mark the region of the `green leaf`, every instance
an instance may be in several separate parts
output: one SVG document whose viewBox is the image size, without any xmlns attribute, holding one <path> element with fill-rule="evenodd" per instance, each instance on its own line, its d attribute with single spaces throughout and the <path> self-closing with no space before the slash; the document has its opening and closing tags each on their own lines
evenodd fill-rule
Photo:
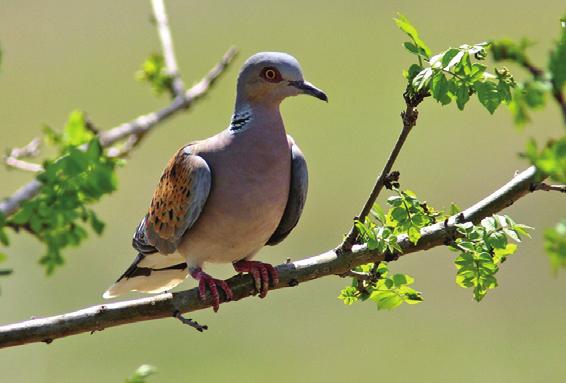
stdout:
<svg viewBox="0 0 566 383">
<path fill-rule="evenodd" d="M 378 310 L 390 310 L 395 308 L 402 304 L 404 300 L 399 294 L 394 291 L 388 290 L 384 291 L 380 291 L 376 290 L 371 294 L 370 299 L 376 302 Z"/>
<path fill-rule="evenodd" d="M 535 140 L 530 140 L 527 145 L 527 150 L 523 157 L 528 158 L 531 163 L 536 166 L 538 170 L 547 175 L 552 179 L 561 183 L 566 183 L 566 137 L 562 137 L 562 138 L 549 144 L 539 152 Z"/>
<path fill-rule="evenodd" d="M 514 254 L 518 248 L 516 244 L 507 244 L 507 246 L 503 249 L 494 249 L 494 254 L 493 259 L 495 264 L 499 264 L 505 260 L 507 256 Z"/>
<path fill-rule="evenodd" d="M 555 227 L 545 230 L 544 235 L 544 248 L 549 259 L 552 270 L 555 275 L 560 268 L 566 267 L 566 219 L 562 219 Z"/>
<path fill-rule="evenodd" d="M 480 102 L 492 115 L 499 105 L 501 103 L 502 99 L 500 95 L 496 84 L 487 80 L 486 82 L 476 82 L 473 87 L 476 91 Z"/>
<path fill-rule="evenodd" d="M 407 211 L 402 207 L 396 207 L 392 209 L 390 214 L 393 219 L 399 222 L 402 222 L 407 220 L 408 216 Z"/>
<path fill-rule="evenodd" d="M 72 111 L 64 128 L 62 137 L 65 144 L 71 146 L 78 146 L 86 143 L 91 140 L 94 136 L 93 132 L 92 132 L 86 128 L 85 118 L 83 111 L 76 110 Z"/>
<path fill-rule="evenodd" d="M 413 226 L 411 226 L 408 230 L 408 234 L 410 242 L 416 245 L 421 236 L 420 231 L 419 229 Z"/>
<path fill-rule="evenodd" d="M 344 304 L 348 305 L 352 305 L 358 301 L 358 293 L 357 288 L 356 288 L 352 286 L 348 286 L 341 290 L 339 297 L 338 295 L 338 299 L 342 300 Z"/>
<path fill-rule="evenodd" d="M 147 378 L 152 375 L 153 375 L 158 371 L 155 367 L 150 365 L 144 364 L 139 367 L 132 376 L 128 378 L 125 382 L 128 383 L 145 383 Z"/>
<path fill-rule="evenodd" d="M 9 246 L 10 242 L 8 237 L 4 229 L 0 228 L 0 243 L 5 246 Z"/>
<path fill-rule="evenodd" d="M 416 29 L 404 15 L 398 13 L 398 18 L 394 19 L 397 26 L 410 37 L 412 41 L 414 46 L 418 48 L 418 51 L 414 52 L 412 51 L 410 52 L 421 54 L 425 56 L 426 58 L 430 57 L 431 53 L 430 49 L 428 47 L 420 37 Z M 406 45 L 407 50 L 408 49 Z"/>
<path fill-rule="evenodd" d="M 545 104 L 546 98 L 546 94 L 549 90 L 548 85 L 540 81 L 533 80 L 524 83 L 523 88 L 523 99 L 527 106 L 533 109 L 538 109 L 542 108 Z"/>
<path fill-rule="evenodd" d="M 151 86 L 154 92 L 158 95 L 168 91 L 173 96 L 173 91 L 172 87 L 173 77 L 167 73 L 164 61 L 163 56 L 159 54 L 151 54 L 143 64 L 141 69 L 136 74 L 136 79 L 139 81 L 148 82 Z"/>
<path fill-rule="evenodd" d="M 450 205 L 448 214 L 451 216 L 455 215 L 461 212 L 461 208 L 456 204 L 455 203 L 451 203 Z"/>
<path fill-rule="evenodd" d="M 465 104 L 468 102 L 469 98 L 469 94 L 470 90 L 469 90 L 468 86 L 464 85 L 465 84 L 460 84 L 456 89 L 456 100 L 457 106 L 460 110 L 464 110 Z"/>
<path fill-rule="evenodd" d="M 562 24 L 560 38 L 557 42 L 553 50 L 550 55 L 550 58 L 548 66 L 550 73 L 552 77 L 552 84 L 554 89 L 559 92 L 563 91 L 564 85 L 566 82 L 566 27 Z"/>
<path fill-rule="evenodd" d="M 449 93 L 449 83 L 445 75 L 441 72 L 437 72 L 433 77 L 430 85 L 431 91 L 433 98 L 443 105 L 449 104 L 452 100 L 448 93 Z"/>
</svg>

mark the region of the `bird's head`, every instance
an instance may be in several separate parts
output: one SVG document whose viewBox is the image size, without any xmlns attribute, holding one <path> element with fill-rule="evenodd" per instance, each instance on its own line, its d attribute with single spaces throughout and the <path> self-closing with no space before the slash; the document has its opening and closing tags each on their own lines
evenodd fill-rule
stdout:
<svg viewBox="0 0 566 383">
<path fill-rule="evenodd" d="M 238 79 L 238 101 L 249 103 L 258 103 L 277 104 L 287 97 L 305 94 L 313 96 L 324 101 L 329 101 L 325 93 L 304 79 L 301 68 L 297 60 L 289 54 L 277 52 L 261 52 L 250 57 L 244 64 L 240 72 Z"/>
</svg>

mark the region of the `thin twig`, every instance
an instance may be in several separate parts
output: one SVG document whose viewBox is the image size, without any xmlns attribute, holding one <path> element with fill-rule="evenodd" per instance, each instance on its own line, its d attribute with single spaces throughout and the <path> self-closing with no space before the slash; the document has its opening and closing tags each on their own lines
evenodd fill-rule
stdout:
<svg viewBox="0 0 566 383">
<path fill-rule="evenodd" d="M 21 170 L 32 172 L 39 172 L 43 170 L 43 167 L 39 164 L 34 163 L 22 160 L 22 158 L 31 157 L 37 157 L 39 154 L 42 141 L 40 138 L 35 138 L 26 145 L 21 147 L 12 148 L 4 158 L 4 163 L 9 167 L 15 168 Z"/>
<path fill-rule="evenodd" d="M 343 278 L 349 277 L 362 281 L 372 280 L 372 275 L 369 273 L 360 272 L 353 270 L 347 270 L 347 271 L 338 275 L 339 276 Z"/>
<path fill-rule="evenodd" d="M 408 86 L 404 94 L 404 98 L 406 106 L 405 110 L 401 114 L 403 125 L 401 132 L 389 157 L 385 165 L 377 179 L 370 195 L 356 219 L 363 222 L 365 218 L 371 211 L 372 207 L 384 186 L 386 180 L 397 158 L 399 153 L 411 130 L 416 124 L 418 116 L 418 112 L 416 108 L 429 93 L 421 92 L 413 95 Z M 354 224 L 350 231 L 342 243 L 339 248 L 344 251 L 351 249 L 355 242 L 358 234 Z"/>
<path fill-rule="evenodd" d="M 171 88 L 172 86 L 172 92 L 175 97 L 179 97 L 183 95 L 185 88 L 184 84 L 180 76 L 177 63 L 175 56 L 173 44 L 168 19 L 163 0 L 152 0 L 151 2 L 162 48 L 165 64 L 166 72 L 172 79 Z"/>
<path fill-rule="evenodd" d="M 22 147 L 18 147 L 10 149 L 8 156 L 10 157 L 17 158 L 36 157 L 40 154 L 40 150 L 42 142 L 42 140 L 36 137 L 26 145 Z"/>
<path fill-rule="evenodd" d="M 13 157 L 7 155 L 4 159 L 6 166 L 17 169 L 30 172 L 37 173 L 43 171 L 43 167 L 42 165 L 30 162 Z"/>
<path fill-rule="evenodd" d="M 152 297 L 118 302 L 95 306 L 66 314 L 30 320 L 0 327 L 0 348 L 20 345 L 36 342 L 44 342 L 68 336 L 131 323 L 174 316 L 177 311 L 187 313 L 211 307 L 211 296 L 207 293 L 207 301 L 203 302 L 199 297 L 198 287 L 176 293 L 165 293 Z M 420 230 L 422 235 L 417 244 L 413 244 L 406 235 L 400 235 L 396 241 L 401 249 L 400 256 L 444 245 L 460 235 L 456 230 L 456 224 L 463 221 L 476 223 L 506 208 L 522 197 L 530 193 L 537 176 L 535 167 L 530 167 L 517 175 L 506 184 L 474 205 L 444 222 L 431 225 Z M 279 284 L 274 289 L 296 286 L 301 283 L 331 275 L 338 275 L 346 273 L 354 267 L 372 262 L 379 262 L 387 259 L 389 254 L 368 249 L 366 245 L 357 245 L 339 255 L 335 249 L 309 258 L 277 266 L 279 277 Z M 249 275 L 238 275 L 226 280 L 233 292 L 235 301 L 254 295 L 255 289 L 253 278 Z"/>
<path fill-rule="evenodd" d="M 173 316 L 183 323 L 187 325 L 196 329 L 197 331 L 202 332 L 208 329 L 208 325 L 201 325 L 197 322 L 193 320 L 190 318 L 185 318 L 179 311 L 175 311 L 174 315 Z"/>
<path fill-rule="evenodd" d="M 120 125 L 107 131 L 101 132 L 99 136 L 103 147 L 109 147 L 117 142 L 130 136 L 148 133 L 156 126 L 177 113 L 190 107 L 197 101 L 207 94 L 208 91 L 219 77 L 222 75 L 237 53 L 235 48 L 231 47 L 224 55 L 221 61 L 213 67 L 209 73 L 196 84 L 186 91 L 183 96 L 173 100 L 171 104 L 160 110 L 144 115 L 140 116 L 133 120 Z M 8 198 L 0 202 L 0 213 L 8 216 L 16 212 L 22 202 L 30 199 L 37 195 L 43 185 L 35 179 L 23 186 Z"/>
<path fill-rule="evenodd" d="M 553 191 L 557 191 L 562 193 L 566 193 L 566 185 L 553 185 L 541 182 L 533 185 L 533 190 Z"/>
</svg>

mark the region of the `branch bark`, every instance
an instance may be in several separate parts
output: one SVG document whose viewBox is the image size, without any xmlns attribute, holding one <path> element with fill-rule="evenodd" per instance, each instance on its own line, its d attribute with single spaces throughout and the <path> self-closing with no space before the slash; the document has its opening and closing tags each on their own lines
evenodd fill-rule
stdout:
<svg viewBox="0 0 566 383">
<path fill-rule="evenodd" d="M 172 77 L 172 82 L 171 86 L 173 95 L 176 97 L 182 96 L 184 92 L 184 84 L 180 76 L 174 50 L 168 19 L 163 0 L 152 0 L 151 2 L 156 23 L 162 48 L 165 64 L 167 74 Z"/>
<path fill-rule="evenodd" d="M 140 116 L 131 121 L 124 123 L 109 130 L 99 133 L 100 141 L 103 147 L 109 147 L 118 142 L 131 136 L 144 135 L 148 133 L 160 123 L 166 120 L 174 115 L 178 112 L 189 108 L 197 101 L 204 97 L 215 82 L 222 75 L 237 53 L 235 48 L 231 47 L 224 55 L 219 63 L 218 63 L 196 84 L 189 89 L 180 97 L 175 98 L 169 105 L 157 111 Z M 0 213 L 8 216 L 16 212 L 21 203 L 32 198 L 38 194 L 42 184 L 35 179 L 23 186 L 8 198 L 0 202 Z M 111 148 L 108 152 L 109 156 L 125 155 L 124 150 L 117 148 Z M 138 139 L 135 144 L 130 146 L 127 150 L 131 150 L 138 144 L 140 140 Z"/>
<path fill-rule="evenodd" d="M 354 245 L 351 250 L 338 252 L 334 249 L 315 256 L 277 266 L 280 280 L 275 289 L 297 286 L 301 283 L 331 275 L 342 275 L 358 265 L 374 262 L 394 260 L 401 256 L 443 245 L 458 237 L 455 224 L 470 221 L 475 223 L 506 208 L 522 197 L 535 190 L 536 170 L 533 166 L 518 174 L 506 184 L 488 196 L 459 214 L 451 217 L 447 221 L 428 226 L 421 230 L 422 236 L 416 245 L 411 243 L 406 235 L 399 236 L 398 242 L 402 250 L 401 254 L 380 253 L 375 250 L 370 250 L 364 245 Z M 125 324 L 168 317 L 176 317 L 181 313 L 191 312 L 211 307 L 209 293 L 206 304 L 199 299 L 198 287 L 181 292 L 161 294 L 157 296 L 94 306 L 81 310 L 61 315 L 44 318 L 40 318 L 0 327 L 0 348 L 8 347 L 37 342 L 51 343 L 55 339 L 87 332 L 93 332 Z M 227 280 L 237 301 L 255 294 L 253 278 L 248 275 L 237 275 Z"/>
</svg>

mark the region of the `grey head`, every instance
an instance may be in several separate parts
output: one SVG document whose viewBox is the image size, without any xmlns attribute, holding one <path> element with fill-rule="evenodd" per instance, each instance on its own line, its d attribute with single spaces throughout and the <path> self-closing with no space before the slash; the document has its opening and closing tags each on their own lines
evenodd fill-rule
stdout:
<svg viewBox="0 0 566 383">
<path fill-rule="evenodd" d="M 294 57 L 288 54 L 279 52 L 262 52 L 253 55 L 245 62 L 241 70 L 238 78 L 236 107 L 256 103 L 278 105 L 281 101 L 287 97 L 303 94 L 310 95 L 327 102 L 328 98 L 324 92 L 305 80 L 299 63 Z"/>
</svg>

